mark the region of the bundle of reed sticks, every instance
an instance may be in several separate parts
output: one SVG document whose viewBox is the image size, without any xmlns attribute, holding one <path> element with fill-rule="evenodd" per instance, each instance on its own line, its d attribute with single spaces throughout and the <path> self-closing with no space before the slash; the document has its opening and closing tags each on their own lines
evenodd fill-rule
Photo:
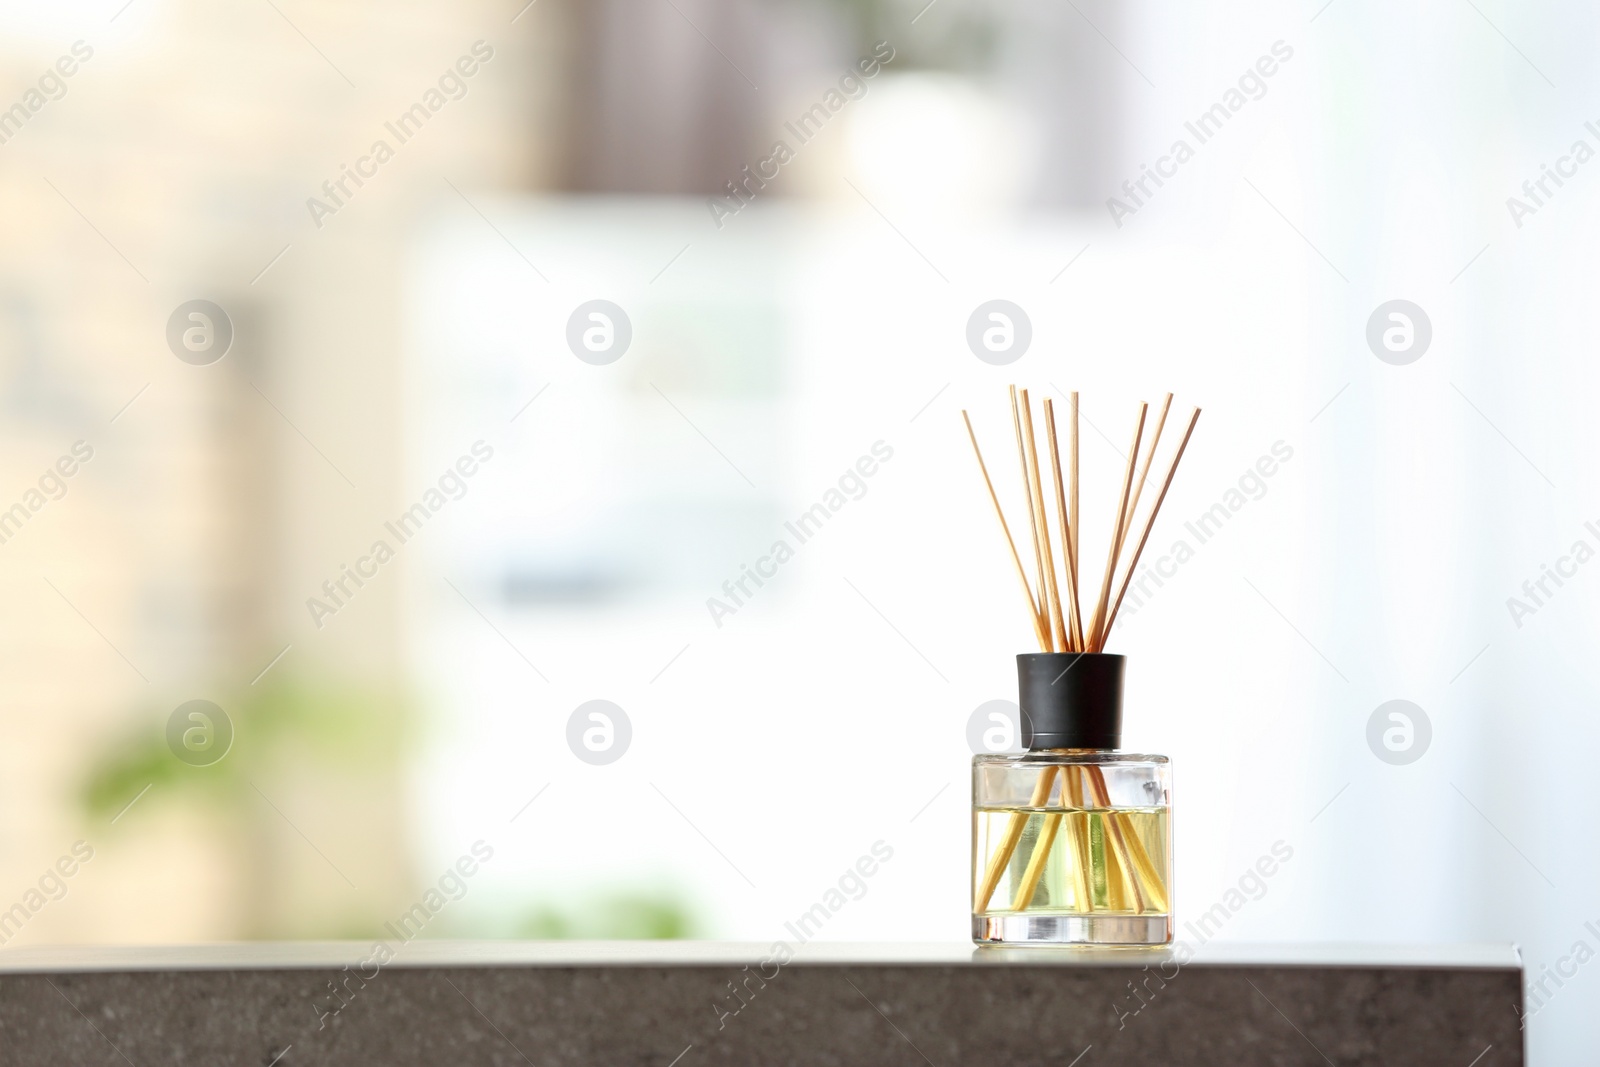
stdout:
<svg viewBox="0 0 1600 1067">
<path fill-rule="evenodd" d="M 961 414 L 1027 604 L 1030 622 L 1042 652 L 1102 652 L 1157 517 L 1201 412 L 1195 408 L 1170 461 L 1119 584 L 1118 565 L 1132 530 L 1173 398 L 1166 393 L 1141 463 L 1149 405 L 1141 402 L 1124 468 L 1105 565 L 1090 615 L 1085 619 L 1080 597 L 1079 398 L 1076 392 L 1069 394 L 1068 461 L 1065 487 L 1053 401 L 1045 398 L 1043 408 L 1055 508 L 1055 534 L 1059 547 L 1053 544 L 1029 391 L 1010 387 L 1012 417 L 1032 545 L 1035 581 L 1031 584 L 965 409 Z M 1104 775 L 1098 767 L 1060 767 L 1060 804 L 1063 809 L 1104 810 L 1117 890 L 1111 897 L 1138 912 L 1167 910 L 1167 896 L 1163 880 L 1128 822 L 1113 811 Z M 1014 911 L 1027 907 L 1037 889 L 1048 855 L 1062 824 L 1062 814 L 1050 814 L 1042 823 L 1031 859 L 1018 881 L 1011 905 Z M 986 910 L 1028 823 L 1027 813 L 1014 814 L 977 890 L 975 912 Z M 1091 910 L 1091 888 L 1088 884 L 1089 843 L 1075 823 L 1067 822 L 1068 850 L 1078 859 L 1072 864 L 1079 910 Z M 1045 807 L 1056 787 L 1058 767 L 1046 766 L 1036 783 L 1030 808 Z"/>
<path fill-rule="evenodd" d="M 1141 463 L 1137 462 L 1145 434 L 1149 403 L 1140 404 L 1124 471 L 1104 571 L 1091 616 L 1085 621 L 1080 600 L 1079 503 L 1079 393 L 1070 393 L 1068 487 L 1063 486 L 1063 473 L 1053 401 L 1045 398 L 1043 408 L 1056 510 L 1056 530 L 1065 580 L 1058 579 L 1049 515 L 1046 508 L 1031 401 L 1027 390 L 1009 387 L 1017 450 L 1024 487 L 1036 582 L 1031 585 L 966 410 L 961 411 L 974 452 L 1028 606 L 1029 617 L 1042 652 L 1101 652 L 1200 414 L 1195 408 L 1169 464 L 1120 583 L 1114 579 L 1140 504 L 1173 398 L 1169 392 L 1165 396 Z"/>
</svg>

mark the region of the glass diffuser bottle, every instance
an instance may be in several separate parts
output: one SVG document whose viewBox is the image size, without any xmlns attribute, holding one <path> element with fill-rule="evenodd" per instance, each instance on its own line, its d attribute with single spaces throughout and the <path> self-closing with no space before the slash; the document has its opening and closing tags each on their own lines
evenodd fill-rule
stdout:
<svg viewBox="0 0 1600 1067">
<path fill-rule="evenodd" d="M 1164 756 L 1120 752 L 1124 656 L 1085 652 L 1023 653 L 1017 657 L 1024 754 L 977 755 L 973 762 L 972 938 L 981 944 L 1159 945 L 1172 941 L 1170 797 L 1170 764 Z"/>
</svg>

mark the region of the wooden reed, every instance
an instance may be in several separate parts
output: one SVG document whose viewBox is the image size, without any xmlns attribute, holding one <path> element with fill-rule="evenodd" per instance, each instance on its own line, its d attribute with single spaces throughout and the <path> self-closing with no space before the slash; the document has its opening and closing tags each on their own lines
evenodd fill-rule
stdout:
<svg viewBox="0 0 1600 1067">
<path fill-rule="evenodd" d="M 1068 825 L 1069 845 L 1074 854 L 1074 890 L 1080 911 L 1092 912 L 1095 906 L 1090 878 L 1092 859 L 1086 817 Z M 1063 798 L 1072 808 L 1082 811 L 1086 808 L 1084 794 L 1084 775 L 1082 766 L 1071 766 L 1063 769 Z"/>
<path fill-rule="evenodd" d="M 1100 652 L 1103 648 L 1103 623 L 1107 612 L 1118 551 L 1118 535 L 1122 526 L 1131 488 L 1137 456 L 1149 405 L 1141 402 L 1132 442 L 1127 456 L 1122 487 L 1116 511 L 1116 521 L 1113 525 L 1105 570 L 1088 637 L 1088 652 Z"/>
<path fill-rule="evenodd" d="M 1029 614 L 1042 650 L 1048 651 L 1048 642 L 1041 627 L 1039 615 L 1022 563 L 985 464 L 967 412 L 963 409 L 962 416 L 989 496 L 1007 544 L 1011 558 L 1029 606 Z"/>
<path fill-rule="evenodd" d="M 1067 651 L 1066 625 L 1063 618 L 1048 525 L 1048 514 L 1045 508 L 1031 406 L 1028 390 L 1022 389 L 1021 394 L 1023 420 L 1027 449 L 1026 463 L 1030 473 L 1029 487 L 1034 507 L 1039 517 L 1039 530 L 1048 600 L 1047 621 L 1053 623 L 1053 651 Z"/>
<path fill-rule="evenodd" d="M 1038 518 L 1035 510 L 1023 434 L 1016 386 L 1010 386 L 1010 396 L 1019 462 L 1026 499 L 1036 566 L 1037 586 L 1039 593 L 1038 609 L 1042 628 L 1046 635 L 1041 647 L 1046 653 L 1054 650 L 1048 636 L 1049 630 L 1043 558 L 1039 535 Z"/>
<path fill-rule="evenodd" d="M 994 851 L 982 882 L 976 894 L 974 912 L 979 913 L 985 911 L 1025 829 L 1028 817 L 1028 813 L 1018 812 L 1011 816 L 1001 846 Z M 1046 802 L 1055 781 L 1057 768 L 1053 765 L 1047 767 L 1041 772 L 1030 801 L 1029 808 L 1042 807 Z"/>
<path fill-rule="evenodd" d="M 1078 618 L 1077 651 L 1085 651 L 1085 635 L 1082 628 L 1082 612 L 1079 600 L 1081 585 L 1079 578 L 1080 551 L 1079 546 L 1080 517 L 1079 508 L 1079 477 L 1080 461 L 1079 438 L 1079 394 L 1075 391 L 1070 394 L 1071 417 L 1069 446 L 1070 454 L 1070 488 L 1069 515 L 1072 544 L 1070 553 L 1073 569 L 1070 586 L 1074 597 L 1074 614 Z"/>
<path fill-rule="evenodd" d="M 1119 609 L 1128 586 L 1174 476 L 1201 413 L 1198 407 L 1194 410 L 1162 484 L 1160 492 L 1152 508 L 1120 588 L 1106 626 L 1107 635 Z"/>
<path fill-rule="evenodd" d="M 1063 651 L 1082 651 L 1082 625 L 1078 608 L 1076 547 L 1076 531 L 1069 522 L 1067 497 L 1064 491 L 1057 433 L 1052 400 L 1048 398 L 1044 402 L 1044 407 L 1054 489 L 1064 557 L 1063 566 L 1066 580 L 1068 611 L 1068 638 Z"/>
<path fill-rule="evenodd" d="M 1118 540 L 1117 551 L 1120 557 L 1127 533 L 1131 526 L 1158 446 L 1173 397 L 1172 393 L 1167 393 L 1164 398 L 1153 435 L 1150 440 L 1140 472 L 1135 481 L 1133 494 L 1128 506 L 1124 524 Z"/>
<path fill-rule="evenodd" d="M 1045 816 L 1041 823 L 1039 835 L 1035 842 L 1029 863 L 1012 899 L 1011 910 L 1022 911 L 1029 905 L 1035 895 L 1051 850 L 1061 825 L 1063 816 L 1057 812 Z"/>
<path fill-rule="evenodd" d="M 1167 911 L 1167 899 L 1164 884 L 1141 841 L 1123 813 L 1112 810 L 1108 789 L 1102 769 L 1096 765 L 1085 768 L 1095 805 L 1106 810 L 1108 836 L 1122 864 L 1124 874 L 1141 912 L 1147 905 L 1157 912 Z"/>
</svg>

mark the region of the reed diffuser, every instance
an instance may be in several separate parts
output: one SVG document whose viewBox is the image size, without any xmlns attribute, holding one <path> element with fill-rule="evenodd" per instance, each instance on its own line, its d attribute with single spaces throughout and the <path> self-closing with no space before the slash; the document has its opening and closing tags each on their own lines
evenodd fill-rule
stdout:
<svg viewBox="0 0 1600 1067">
<path fill-rule="evenodd" d="M 973 938 L 980 944 L 1061 944 L 1144 945 L 1169 943 L 1172 939 L 1170 766 L 1167 757 L 1120 752 L 1124 657 L 1103 651 L 1124 596 L 1200 414 L 1196 407 L 1173 453 L 1119 581 L 1119 567 L 1150 473 L 1173 397 L 1167 393 L 1146 446 L 1147 403 L 1140 405 L 1120 485 L 1105 565 L 1087 618 L 1080 602 L 1078 393 L 1070 394 L 1065 486 L 1053 403 L 1046 398 L 1043 410 L 1055 510 L 1053 543 L 1029 393 L 1011 388 L 1010 399 L 1033 556 L 1034 580 L 1030 581 L 966 411 L 962 413 L 977 461 L 1027 603 L 1028 617 L 1041 651 L 1017 655 L 1025 754 L 979 756 L 973 762 Z"/>
</svg>

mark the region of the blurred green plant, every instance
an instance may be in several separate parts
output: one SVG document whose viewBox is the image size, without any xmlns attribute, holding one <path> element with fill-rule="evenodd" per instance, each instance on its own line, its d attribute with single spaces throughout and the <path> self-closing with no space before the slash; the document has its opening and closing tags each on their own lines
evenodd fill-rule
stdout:
<svg viewBox="0 0 1600 1067">
<path fill-rule="evenodd" d="M 250 866 L 237 936 L 249 938 L 320 937 L 365 939 L 383 936 L 381 921 L 389 908 L 376 902 L 371 913 L 298 918 L 316 924 L 288 926 L 272 907 L 274 869 L 263 828 L 273 820 L 252 783 L 273 781 L 275 775 L 321 763 L 332 774 L 396 768 L 404 757 L 408 720 L 400 701 L 333 679 L 289 674 L 220 705 L 234 727 L 232 746 L 221 760 L 208 766 L 192 766 L 169 748 L 166 726 L 171 709 L 141 716 L 146 725 L 108 744 L 93 760 L 79 790 L 84 813 L 101 822 L 117 815 L 149 786 L 165 800 L 180 799 L 218 822 L 222 840 L 243 849 L 237 860 Z M 699 927 L 692 910 L 676 893 L 628 889 L 588 893 L 583 905 L 568 908 L 544 901 L 525 908 L 458 913 L 427 936 L 491 938 L 638 940 L 696 937 Z M 409 889 L 401 888 L 397 895 L 410 900 Z"/>
<path fill-rule="evenodd" d="M 285 908 L 292 869 L 277 861 L 282 816 L 259 789 L 272 790 L 285 780 L 306 784 L 308 774 L 336 786 L 353 775 L 378 784 L 396 777 L 407 738 L 408 717 L 403 700 L 332 678 L 286 672 L 269 682 L 222 698 L 218 705 L 234 730 L 231 745 L 216 763 L 196 767 L 169 748 L 167 724 L 173 710 L 153 709 L 140 717 L 144 725 L 110 742 L 90 763 L 78 793 L 83 810 L 110 834 L 128 830 L 137 820 L 107 824 L 147 790 L 153 795 L 144 805 L 179 803 L 215 828 L 205 847 L 227 856 L 224 863 L 235 872 L 232 927 L 226 936 L 247 939 L 367 937 L 379 930 L 381 920 L 302 907 Z M 367 884 L 361 913 L 377 916 L 387 907 L 392 886 Z"/>
<path fill-rule="evenodd" d="M 690 908 L 674 895 L 654 895 L 642 893 L 618 893 L 599 896 L 578 911 L 569 912 L 548 904 L 539 905 L 509 921 L 507 932 L 511 937 L 544 940 L 591 939 L 596 940 L 630 940 L 685 939 L 698 936 L 697 924 Z"/>
<path fill-rule="evenodd" d="M 313 679 L 288 674 L 223 706 L 235 731 L 231 749 L 215 764 L 198 768 L 178 759 L 168 746 L 165 730 L 167 712 L 161 713 L 154 723 L 112 743 L 91 764 L 79 794 L 86 813 L 95 818 L 113 815 L 149 784 L 202 797 L 206 802 L 233 807 L 253 792 L 248 781 L 290 761 L 300 765 L 308 756 L 346 766 L 392 766 L 404 747 L 405 719 L 396 702 L 362 688 L 329 679 Z"/>
</svg>

